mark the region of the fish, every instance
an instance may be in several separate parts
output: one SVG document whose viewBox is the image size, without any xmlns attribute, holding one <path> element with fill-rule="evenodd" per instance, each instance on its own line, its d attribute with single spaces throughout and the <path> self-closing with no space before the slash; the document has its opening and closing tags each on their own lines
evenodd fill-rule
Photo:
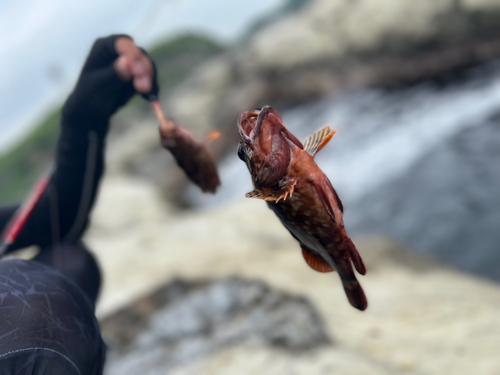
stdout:
<svg viewBox="0 0 500 375">
<path fill-rule="evenodd" d="M 246 164 L 252 179 L 254 190 L 246 194 L 247 198 L 264 200 L 288 231 L 300 244 L 305 262 L 314 270 L 324 273 L 337 271 L 349 302 L 352 306 L 362 311 L 367 308 L 368 302 L 364 292 L 354 273 L 353 266 L 359 274 L 366 275 L 366 269 L 359 253 L 346 231 L 343 221 L 343 204 L 328 178 L 315 162 L 314 157 L 330 140 L 336 132 L 327 126 L 307 138 L 303 143 L 298 139 L 284 126 L 282 118 L 272 107 L 266 106 L 259 110 L 249 110 L 240 114 L 237 122 L 240 138 L 237 155 Z"/>
<path fill-rule="evenodd" d="M 180 168 L 183 169 L 189 179 L 194 183 L 199 186 L 204 193 L 210 193 L 214 194 L 221 183 L 215 161 L 208 150 L 205 144 L 208 141 L 218 138 L 221 134 L 216 131 L 212 132 L 207 138 L 205 142 L 200 142 L 196 141 L 190 132 L 179 126 L 172 120 L 165 116 L 157 100 L 153 100 L 152 105 L 160 123 L 159 130 L 162 146 L 166 149 L 170 151 Z"/>
</svg>

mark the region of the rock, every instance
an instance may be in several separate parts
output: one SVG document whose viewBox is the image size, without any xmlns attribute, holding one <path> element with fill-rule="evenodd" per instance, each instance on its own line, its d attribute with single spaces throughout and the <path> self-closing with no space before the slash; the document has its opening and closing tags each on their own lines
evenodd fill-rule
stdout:
<svg viewBox="0 0 500 375">
<path fill-rule="evenodd" d="M 374 362 L 347 348 L 337 347 L 328 347 L 305 353 L 292 353 L 273 348 L 249 346 L 236 346 L 216 353 L 209 357 L 201 358 L 191 363 L 176 367 L 169 373 L 173 375 L 206 375 L 210 374 L 225 375 L 252 375 L 256 374 L 269 375 L 286 375 L 290 374 L 311 375 L 317 374 L 326 375 L 340 374 L 345 375 L 387 375 L 398 374 L 397 370 L 388 369 L 385 365 Z"/>
<path fill-rule="evenodd" d="M 500 96 L 500 61 L 494 61 L 462 72 L 460 76 L 448 81 L 428 81 L 421 84 L 392 90 L 366 89 L 343 93 L 311 102 L 280 113 L 288 129 L 301 140 L 327 124 L 337 130 L 337 135 L 314 159 L 332 182 L 346 208 L 344 220 L 351 233 L 365 234 L 370 233 L 391 237 L 409 245 L 412 250 L 432 256 L 480 276 L 500 280 L 500 266 L 499 260 L 500 236 L 496 229 L 500 220 L 499 170 L 498 163 L 500 145 L 499 118 Z M 252 189 L 248 170 L 233 152 L 221 164 L 221 178 L 223 183 L 219 192 L 214 198 L 204 197 L 194 189 L 187 189 L 185 196 L 195 204 L 209 206 L 236 199 Z"/>
<path fill-rule="evenodd" d="M 299 246 L 262 202 L 238 200 L 211 210 L 177 210 L 162 200 L 162 194 L 145 181 L 122 174 L 129 171 L 141 171 L 140 164 L 149 162 L 142 152 L 147 147 L 155 153 L 154 139 L 132 134 L 110 145 L 111 171 L 104 182 L 87 241 L 100 260 L 105 274 L 105 288 L 97 310 L 111 349 L 108 371 L 112 373 L 233 374 L 486 374 L 492 374 L 499 369 L 500 289 L 497 284 L 442 266 L 436 262 L 407 252 L 401 245 L 380 237 L 353 237 L 367 267 L 367 276 L 359 277 L 369 300 L 368 310 L 362 313 L 349 306 L 337 274 L 320 274 L 310 270 L 302 259 Z M 498 4 L 492 1 L 455 1 L 413 2 L 317 0 L 302 10 L 262 29 L 243 48 L 225 54 L 198 70 L 165 104 L 167 112 L 202 136 L 214 127 L 223 130 L 223 141 L 216 152 L 222 154 L 236 138 L 234 120 L 239 111 L 267 103 L 286 106 L 346 88 L 397 83 L 438 76 L 450 70 L 498 56 L 497 24 Z M 493 205 L 479 198 L 486 187 L 471 190 L 463 204 L 473 208 L 470 216 L 447 208 L 448 183 L 467 190 L 471 178 L 488 179 L 486 186 L 498 186 L 494 164 L 497 120 L 493 117 L 485 126 L 465 127 L 456 135 L 437 143 L 410 171 L 382 184 L 382 196 L 368 196 L 358 208 L 351 208 L 382 227 L 390 224 L 399 231 L 385 233 L 410 241 L 423 253 L 430 235 L 437 239 L 422 200 L 443 214 L 439 230 L 448 232 L 451 215 L 456 223 L 456 250 L 475 258 L 475 242 L 461 241 L 460 233 L 475 230 L 473 223 L 496 218 Z M 246 305 L 249 290 L 257 290 L 264 300 Z M 380 222 L 378 198 L 390 214 L 386 223 Z M 265 297 L 278 302 L 275 309 L 264 307 Z M 417 232 L 404 231 L 417 220 Z M 420 197 L 414 201 L 405 198 L 408 194 Z M 375 126 L 364 130 L 377 132 Z"/>
<path fill-rule="evenodd" d="M 406 243 L 419 252 L 432 255 L 462 269 L 495 279 L 500 281 L 500 265 L 498 261 L 498 244 L 500 244 L 500 234 L 497 228 L 500 221 L 500 196 L 498 187 L 500 186 L 500 170 L 497 165 L 500 155 L 500 116 L 496 114 L 488 119 L 477 119 L 477 124 L 463 129 L 447 139 L 434 146 L 404 173 L 391 179 L 375 190 L 368 193 L 351 208 L 363 213 L 355 224 L 355 229 L 363 234 L 367 231 L 383 233 Z"/>
<path fill-rule="evenodd" d="M 500 3 L 492 1 L 468 1 L 462 2 L 450 0 L 426 1 L 398 0 L 368 0 L 362 1 L 340 0 L 317 0 L 311 2 L 300 11 L 287 15 L 257 32 L 247 43 L 205 64 L 165 102 L 169 112 L 181 123 L 193 129 L 201 129 L 205 133 L 214 128 L 222 129 L 226 140 L 224 150 L 232 147 L 237 137 L 234 122 L 241 111 L 269 104 L 281 108 L 309 100 L 348 88 L 357 88 L 372 85 L 391 85 L 437 77 L 460 68 L 491 59 L 500 55 L 500 23 L 498 19 Z"/>
<path fill-rule="evenodd" d="M 163 98 L 163 106 L 167 114 L 194 133 L 198 139 L 203 139 L 214 129 L 220 130 L 223 136 L 210 144 L 211 150 L 217 160 L 229 152 L 234 152 L 238 138 L 235 122 L 238 114 L 244 110 L 270 104 L 278 110 L 348 89 L 375 86 L 387 87 L 407 83 L 419 82 L 427 78 L 440 79 L 469 66 L 500 56 L 500 3 L 489 0 L 447 0 L 425 1 L 399 0 L 317 0 L 309 2 L 298 11 L 285 14 L 257 31 L 241 45 L 208 61 L 193 72 L 185 82 Z M 160 148 L 156 131 L 149 125 L 157 123 L 149 117 L 138 121 L 139 125 L 123 136 L 131 141 L 110 143 L 111 155 L 117 151 L 120 168 L 128 173 L 149 179 L 173 193 L 169 197 L 173 201 L 180 202 L 179 190 L 185 190 L 185 177 L 168 153 Z M 130 115 L 122 115 L 122 120 L 130 122 Z"/>
<path fill-rule="evenodd" d="M 243 200 L 212 210 L 175 213 L 166 211 L 163 217 L 144 217 L 133 225 L 125 225 L 103 230 L 98 223 L 106 223 L 108 217 L 117 217 L 129 211 L 131 201 L 120 197 L 120 193 L 136 189 L 137 198 L 146 192 L 146 186 L 129 179 L 111 176 L 104 181 L 99 203 L 94 213 L 94 223 L 85 240 L 99 257 L 105 276 L 105 288 L 98 306 L 98 315 L 102 318 L 130 304 L 139 297 L 181 278 L 188 285 L 195 285 L 202 280 L 216 281 L 237 275 L 240 280 L 253 280 L 264 283 L 270 291 L 279 291 L 290 298 L 280 297 L 295 309 L 294 296 L 305 298 L 324 323 L 324 334 L 336 344 L 318 347 L 309 353 L 290 354 L 287 350 L 268 344 L 273 341 L 257 335 L 257 342 L 241 342 L 212 352 L 206 352 L 206 341 L 195 339 L 179 355 L 198 358 L 191 362 L 178 364 L 171 372 L 181 374 L 196 373 L 287 374 L 295 368 L 297 373 L 310 374 L 443 374 L 490 374 L 500 368 L 500 339 L 497 334 L 500 329 L 500 288 L 496 284 L 473 277 L 410 254 L 400 246 L 380 238 L 353 238 L 366 264 L 368 274 L 360 279 L 370 304 L 364 313 L 350 307 L 337 274 L 321 274 L 309 269 L 302 258 L 298 245 L 262 201 Z M 143 363 L 172 355 L 161 346 L 135 358 Z M 182 332 L 200 332 L 223 323 L 211 318 L 208 326 L 184 323 Z M 162 199 L 153 191 L 148 190 L 152 196 L 143 202 L 144 206 L 157 205 Z M 221 313 L 229 327 L 237 327 L 234 315 Z M 185 295 L 185 301 L 199 298 L 195 289 Z M 138 302 L 134 309 L 155 310 Z M 124 329 L 133 323 L 120 322 Z M 178 335 L 181 327 L 168 333 Z M 196 357 L 191 350 L 198 353 L 207 353 Z M 283 332 L 278 324 L 276 333 Z M 160 326 L 168 324 L 155 320 Z M 137 331 L 131 338 L 141 336 Z M 296 323 L 297 319 L 283 321 Z M 302 330 L 298 324 L 293 330 Z M 118 187 L 126 183 L 127 189 Z"/>
<path fill-rule="evenodd" d="M 241 345 L 260 346 L 267 345 L 296 353 L 313 350 L 330 343 L 322 322 L 317 313 L 307 300 L 291 296 L 276 290 L 271 289 L 262 282 L 243 280 L 239 278 L 227 278 L 214 281 L 198 281 L 192 282 L 174 281 L 151 294 L 136 301 L 131 305 L 105 319 L 101 324 L 103 334 L 108 344 L 107 374 L 139 373 L 144 374 L 155 373 L 160 370 L 165 371 L 174 366 L 187 363 L 227 348 Z"/>
</svg>

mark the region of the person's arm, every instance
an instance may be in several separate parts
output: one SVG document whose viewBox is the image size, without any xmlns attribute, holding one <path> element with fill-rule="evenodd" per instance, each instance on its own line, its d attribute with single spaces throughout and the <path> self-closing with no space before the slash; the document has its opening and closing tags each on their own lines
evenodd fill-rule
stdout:
<svg viewBox="0 0 500 375">
<path fill-rule="evenodd" d="M 3 227 L 4 229 L 13 215 L 17 210 L 19 206 L 20 205 L 11 205 L 13 206 L 0 207 L 0 231 L 2 231 Z"/>
<path fill-rule="evenodd" d="M 63 107 L 61 121 L 61 132 L 57 148 L 54 170 L 48 187 L 33 211 L 14 244 L 10 246 L 9 251 L 32 245 L 48 246 L 55 242 L 72 242 L 78 240 L 87 226 L 89 213 L 93 205 L 101 177 L 104 171 L 104 157 L 105 141 L 111 116 L 136 93 L 159 95 L 154 66 L 145 53 L 137 47 L 128 36 L 119 35 L 99 39 L 95 42 L 85 63 L 75 88 Z M 0 228 L 4 227 L 14 211 L 16 207 L 0 209 Z"/>
</svg>

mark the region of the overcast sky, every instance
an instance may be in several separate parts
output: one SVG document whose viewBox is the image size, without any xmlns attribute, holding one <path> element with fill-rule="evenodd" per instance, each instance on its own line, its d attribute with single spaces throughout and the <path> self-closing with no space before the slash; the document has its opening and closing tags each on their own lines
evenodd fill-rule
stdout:
<svg viewBox="0 0 500 375">
<path fill-rule="evenodd" d="M 205 32 L 223 42 L 231 43 L 244 32 L 254 19 L 277 8 L 284 0 L 141 0 L 95 0 L 79 1 L 57 0 L 7 0 L 0 3 L 0 150 L 22 134 L 52 107 L 60 103 L 69 93 L 74 84 L 81 66 L 94 40 L 98 37 L 114 33 L 126 33 L 131 35 L 139 45 L 148 47 L 169 36 L 184 32 Z"/>
</svg>

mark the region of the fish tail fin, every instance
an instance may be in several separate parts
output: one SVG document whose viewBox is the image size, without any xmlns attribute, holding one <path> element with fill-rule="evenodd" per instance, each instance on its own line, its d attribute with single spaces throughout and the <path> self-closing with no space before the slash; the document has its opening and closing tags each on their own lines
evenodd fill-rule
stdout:
<svg viewBox="0 0 500 375">
<path fill-rule="evenodd" d="M 354 265 L 358 273 L 362 275 L 366 275 L 366 268 L 361 257 L 354 244 L 350 238 L 348 238 L 344 241 L 344 245 L 348 248 L 348 252 L 350 253 L 352 262 Z"/>
<path fill-rule="evenodd" d="M 368 304 L 366 297 L 363 290 L 361 286 L 354 276 L 348 280 L 342 277 L 342 281 L 345 292 L 349 301 L 352 306 L 362 311 L 363 311 L 367 308 Z"/>
<path fill-rule="evenodd" d="M 349 301 L 352 306 L 362 311 L 366 309 L 368 305 L 367 299 L 361 286 L 356 277 L 352 265 L 354 264 L 359 273 L 364 274 L 366 270 L 362 261 L 352 241 L 348 238 L 343 244 L 347 247 L 351 256 L 348 258 L 339 259 L 337 262 L 337 270 L 341 279 L 346 294 Z"/>
</svg>

